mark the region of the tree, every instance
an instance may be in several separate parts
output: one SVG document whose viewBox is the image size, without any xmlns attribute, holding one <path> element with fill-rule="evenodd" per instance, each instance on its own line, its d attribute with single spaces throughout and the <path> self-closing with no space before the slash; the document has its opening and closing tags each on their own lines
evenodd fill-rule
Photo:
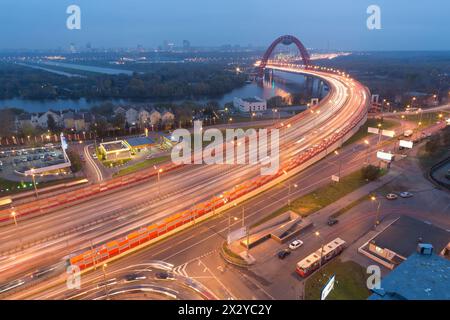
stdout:
<svg viewBox="0 0 450 320">
<path fill-rule="evenodd" d="M 362 177 L 364 180 L 373 181 L 377 179 L 380 173 L 380 171 L 378 167 L 371 165 L 367 165 L 369 166 L 366 166 L 361 169 L 361 173 Z"/>
<path fill-rule="evenodd" d="M 54 118 L 51 114 L 48 114 L 47 117 L 47 128 L 52 132 L 53 132 L 57 131 L 58 127 L 56 122 Z"/>
<path fill-rule="evenodd" d="M 82 164 L 80 156 L 75 152 L 71 150 L 68 150 L 67 152 L 67 156 L 68 156 L 71 163 L 71 169 L 74 174 L 82 169 Z"/>
<path fill-rule="evenodd" d="M 4 109 L 0 110 L 0 136 L 9 136 L 13 134 L 14 130 L 14 126 L 15 118 L 13 110 L 8 108 L 9 109 Z"/>
</svg>

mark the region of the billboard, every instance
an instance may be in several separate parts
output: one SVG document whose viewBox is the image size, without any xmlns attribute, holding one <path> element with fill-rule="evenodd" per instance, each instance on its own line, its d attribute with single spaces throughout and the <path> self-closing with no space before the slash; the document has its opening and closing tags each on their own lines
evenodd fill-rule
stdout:
<svg viewBox="0 0 450 320">
<path fill-rule="evenodd" d="M 399 146 L 402 147 L 411 149 L 413 146 L 413 142 L 411 141 L 404 140 L 400 140 L 399 142 Z"/>
<path fill-rule="evenodd" d="M 328 295 L 334 287 L 335 281 L 335 275 L 333 275 L 328 281 L 326 285 L 323 288 L 321 292 L 321 300 L 325 300 Z"/>
<path fill-rule="evenodd" d="M 393 138 L 391 137 L 395 137 L 395 131 L 387 130 L 382 130 L 382 134 L 383 136 L 387 136 Z"/>
<path fill-rule="evenodd" d="M 393 154 L 381 151 L 378 151 L 377 154 L 377 158 L 383 160 L 388 161 L 392 161 L 394 155 Z"/>
<path fill-rule="evenodd" d="M 368 133 L 372 133 L 377 134 L 379 133 L 379 129 L 378 128 L 368 127 Z"/>
<path fill-rule="evenodd" d="M 230 244 L 235 241 L 240 239 L 246 236 L 246 227 L 242 227 L 238 229 L 229 233 L 227 239 L 227 243 Z"/>
</svg>

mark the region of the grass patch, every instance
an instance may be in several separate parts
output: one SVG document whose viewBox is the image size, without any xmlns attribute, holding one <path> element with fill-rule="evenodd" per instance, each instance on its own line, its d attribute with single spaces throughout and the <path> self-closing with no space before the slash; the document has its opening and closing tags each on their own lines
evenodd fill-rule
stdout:
<svg viewBox="0 0 450 320">
<path fill-rule="evenodd" d="M 226 242 L 223 242 L 222 248 L 225 254 L 231 258 L 235 260 L 236 260 L 241 263 L 245 263 L 245 260 L 240 256 L 228 248 L 228 246 Z"/>
<path fill-rule="evenodd" d="M 291 202 L 291 206 L 286 205 L 278 209 L 269 215 L 261 219 L 250 227 L 253 228 L 262 224 L 288 211 L 289 210 L 302 216 L 305 217 L 335 202 L 346 195 L 371 182 L 363 178 L 361 169 L 354 172 L 342 178 L 339 183 L 332 182 L 292 201 Z M 366 195 L 333 214 L 334 217 L 337 217 L 366 199 Z M 387 173 L 387 170 L 381 170 L 379 174 L 378 178 Z"/>
<path fill-rule="evenodd" d="M 291 204 L 291 210 L 303 216 L 307 216 L 335 202 L 341 198 L 363 186 L 370 182 L 362 177 L 361 171 L 358 170 L 342 178 L 339 183 L 331 182 L 324 186 L 319 188 L 312 192 L 294 200 Z M 385 173 L 385 171 L 381 171 L 381 175 Z"/>
<path fill-rule="evenodd" d="M 321 269 L 308 278 L 305 285 L 305 299 L 310 300 L 320 300 L 321 291 L 324 286 L 332 275 L 335 275 L 335 281 L 334 288 L 328 295 L 327 300 L 365 300 L 370 296 L 371 292 L 367 289 L 366 284 L 367 275 L 365 269 L 358 264 L 352 261 L 343 262 L 339 259 L 335 259 L 327 264 Z"/>
<path fill-rule="evenodd" d="M 356 142 L 368 136 L 369 134 L 367 131 L 369 126 L 370 127 L 377 127 L 380 122 L 382 125 L 381 129 L 389 129 L 394 127 L 398 124 L 397 123 L 396 121 L 384 119 L 383 120 L 371 119 L 368 119 L 364 125 L 349 139 L 342 146 L 346 146 Z"/>
<path fill-rule="evenodd" d="M 23 192 L 35 190 L 32 182 L 28 182 L 22 181 L 20 182 L 8 180 L 0 178 L 0 197 L 18 193 Z M 39 193 L 39 189 L 52 186 L 59 184 L 71 182 L 80 179 L 75 177 L 61 179 L 52 181 L 42 182 L 37 181 L 37 187 Z"/>
<path fill-rule="evenodd" d="M 439 121 L 445 121 L 445 117 L 446 119 L 450 114 L 450 113 L 445 111 L 440 111 L 442 112 L 437 112 L 418 114 L 405 115 L 404 121 L 405 120 L 413 122 L 414 122 L 418 124 L 420 121 L 422 129 L 424 127 L 430 126 L 434 124 Z M 439 116 L 441 113 L 442 117 L 440 118 Z"/>
<path fill-rule="evenodd" d="M 170 156 L 160 156 L 162 157 L 157 157 L 140 162 L 130 166 L 122 169 L 118 172 L 114 174 L 115 177 L 120 176 L 126 175 L 141 170 L 151 167 L 154 165 L 164 162 L 170 159 Z"/>
</svg>

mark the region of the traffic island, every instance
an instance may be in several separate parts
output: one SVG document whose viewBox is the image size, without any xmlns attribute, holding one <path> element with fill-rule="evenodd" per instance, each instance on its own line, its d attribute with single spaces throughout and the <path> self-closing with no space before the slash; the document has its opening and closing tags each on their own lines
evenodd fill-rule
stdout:
<svg viewBox="0 0 450 320">
<path fill-rule="evenodd" d="M 238 242 L 231 243 L 230 245 L 225 241 L 224 241 L 220 250 L 220 254 L 227 262 L 240 267 L 249 267 L 257 261 L 253 257 L 244 250 L 238 250 L 242 249 L 238 243 Z"/>
</svg>

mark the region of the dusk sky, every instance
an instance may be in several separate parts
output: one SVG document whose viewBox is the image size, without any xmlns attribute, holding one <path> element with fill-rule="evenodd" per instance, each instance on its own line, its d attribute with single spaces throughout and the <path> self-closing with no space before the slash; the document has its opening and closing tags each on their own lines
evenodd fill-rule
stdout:
<svg viewBox="0 0 450 320">
<path fill-rule="evenodd" d="M 316 0 L 312 1 L 294 0 L 126 0 L 1 0 L 0 7 L 0 49 L 28 48 L 32 49 L 67 48 L 71 42 L 83 47 L 89 42 L 95 47 L 134 47 L 138 44 L 148 47 L 156 47 L 166 40 L 180 45 L 183 39 L 189 40 L 192 46 L 232 44 L 266 46 L 280 34 L 294 34 L 309 48 L 324 48 L 351 50 L 450 50 L 450 0 Z M 66 25 L 66 9 L 71 3 L 81 7 L 81 30 L 67 30 Z M 366 10 L 371 3 L 381 7 L 381 30 L 368 30 L 366 26 L 367 15 Z"/>
</svg>

